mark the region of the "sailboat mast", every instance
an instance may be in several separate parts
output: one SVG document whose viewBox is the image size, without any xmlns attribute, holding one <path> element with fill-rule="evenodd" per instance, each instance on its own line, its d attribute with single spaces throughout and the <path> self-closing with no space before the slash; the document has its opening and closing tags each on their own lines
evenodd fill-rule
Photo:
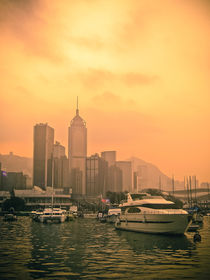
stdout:
<svg viewBox="0 0 210 280">
<path fill-rule="evenodd" d="M 197 205 L 197 192 L 196 179 L 196 175 L 195 177 L 195 202 Z"/>
<path fill-rule="evenodd" d="M 187 200 L 190 207 L 190 203 L 189 192 L 189 185 L 188 176 L 187 179 Z"/>
<path fill-rule="evenodd" d="M 161 192 L 161 176 L 159 176 L 159 189 Z"/>
<path fill-rule="evenodd" d="M 172 175 L 172 190 L 174 196 L 174 175 Z"/>
<path fill-rule="evenodd" d="M 191 176 L 189 176 L 189 182 L 190 196 L 190 207 L 192 207 L 192 194 L 191 181 Z"/>
</svg>

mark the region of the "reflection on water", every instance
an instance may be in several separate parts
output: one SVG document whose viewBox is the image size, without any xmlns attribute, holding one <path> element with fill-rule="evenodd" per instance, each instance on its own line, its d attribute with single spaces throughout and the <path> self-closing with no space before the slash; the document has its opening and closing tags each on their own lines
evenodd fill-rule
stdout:
<svg viewBox="0 0 210 280">
<path fill-rule="evenodd" d="M 100 223 L 95 220 L 87 219 L 79 219 L 73 222 L 58 224 L 42 224 L 31 221 L 29 217 L 19 217 L 18 221 L 12 223 L 0 221 L 1 228 L 0 235 L 0 279 L 141 279 L 181 279 L 185 278 L 196 279 L 210 279 L 209 267 L 210 259 L 210 217 L 205 217 L 204 225 L 200 232 L 202 237 L 202 242 L 197 244 L 193 243 L 193 233 L 189 233 L 185 236 L 168 236 L 144 234 L 131 232 L 117 231 L 114 229 L 113 225 Z"/>
<path fill-rule="evenodd" d="M 170 250 L 174 251 L 179 250 L 184 250 L 196 248 L 192 241 L 185 236 L 186 235 L 180 236 L 168 236 L 162 235 L 146 234 L 142 233 L 130 232 L 121 231 L 117 233 L 119 234 L 119 236 L 126 238 L 128 244 L 132 247 L 135 252 L 140 253 L 144 253 L 145 251 L 152 250 L 159 250 L 157 249 L 166 250 Z"/>
</svg>

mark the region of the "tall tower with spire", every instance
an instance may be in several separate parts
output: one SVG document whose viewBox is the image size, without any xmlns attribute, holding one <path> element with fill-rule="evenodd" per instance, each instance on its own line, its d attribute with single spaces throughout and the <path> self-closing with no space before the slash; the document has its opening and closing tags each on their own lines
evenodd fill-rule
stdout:
<svg viewBox="0 0 210 280">
<path fill-rule="evenodd" d="M 69 160 L 70 178 L 71 185 L 73 194 L 81 195 L 85 195 L 86 193 L 86 168 L 87 146 L 87 133 L 86 122 L 81 118 L 79 114 L 78 101 L 78 96 L 77 99 L 76 115 L 71 121 L 70 126 L 68 129 L 68 156 Z"/>
</svg>

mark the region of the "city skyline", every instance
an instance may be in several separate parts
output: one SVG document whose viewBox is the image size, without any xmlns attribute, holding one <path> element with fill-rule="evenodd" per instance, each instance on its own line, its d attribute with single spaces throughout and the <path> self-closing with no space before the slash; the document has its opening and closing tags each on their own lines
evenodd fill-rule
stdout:
<svg viewBox="0 0 210 280">
<path fill-rule="evenodd" d="M 33 126 L 37 123 L 46 122 L 55 129 L 55 139 L 68 148 L 68 128 L 75 111 L 76 95 L 80 100 L 80 110 L 88 125 L 88 155 L 107 150 L 114 150 L 118 152 L 118 160 L 124 160 L 134 156 L 157 165 L 162 172 L 170 177 L 173 173 L 176 179 L 183 180 L 183 176 L 196 175 L 199 181 L 210 181 L 210 151 L 209 144 L 210 140 L 209 55 L 210 44 L 209 33 L 209 5 L 207 1 L 182 1 L 178 2 L 164 1 L 122 1 L 120 6 L 118 2 L 100 1 L 78 1 L 74 3 L 67 1 L 49 3 L 44 1 L 3 1 L 0 5 L 1 28 L 0 35 L 1 81 L 0 154 L 7 154 L 11 151 L 21 156 L 33 157 Z"/>
</svg>

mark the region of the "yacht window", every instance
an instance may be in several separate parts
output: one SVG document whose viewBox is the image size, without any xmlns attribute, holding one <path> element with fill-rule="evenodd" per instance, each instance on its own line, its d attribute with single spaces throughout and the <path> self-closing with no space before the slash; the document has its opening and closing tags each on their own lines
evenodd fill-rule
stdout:
<svg viewBox="0 0 210 280">
<path fill-rule="evenodd" d="M 128 209 L 127 213 L 139 213 L 142 211 L 140 209 L 135 207 L 132 207 Z"/>
<path fill-rule="evenodd" d="M 145 207 L 155 209 L 180 209 L 180 207 L 179 207 L 174 204 L 142 204 L 141 207 Z"/>
<path fill-rule="evenodd" d="M 131 194 L 132 199 L 134 200 L 138 200 L 142 199 L 147 195 L 145 194 Z"/>
</svg>

